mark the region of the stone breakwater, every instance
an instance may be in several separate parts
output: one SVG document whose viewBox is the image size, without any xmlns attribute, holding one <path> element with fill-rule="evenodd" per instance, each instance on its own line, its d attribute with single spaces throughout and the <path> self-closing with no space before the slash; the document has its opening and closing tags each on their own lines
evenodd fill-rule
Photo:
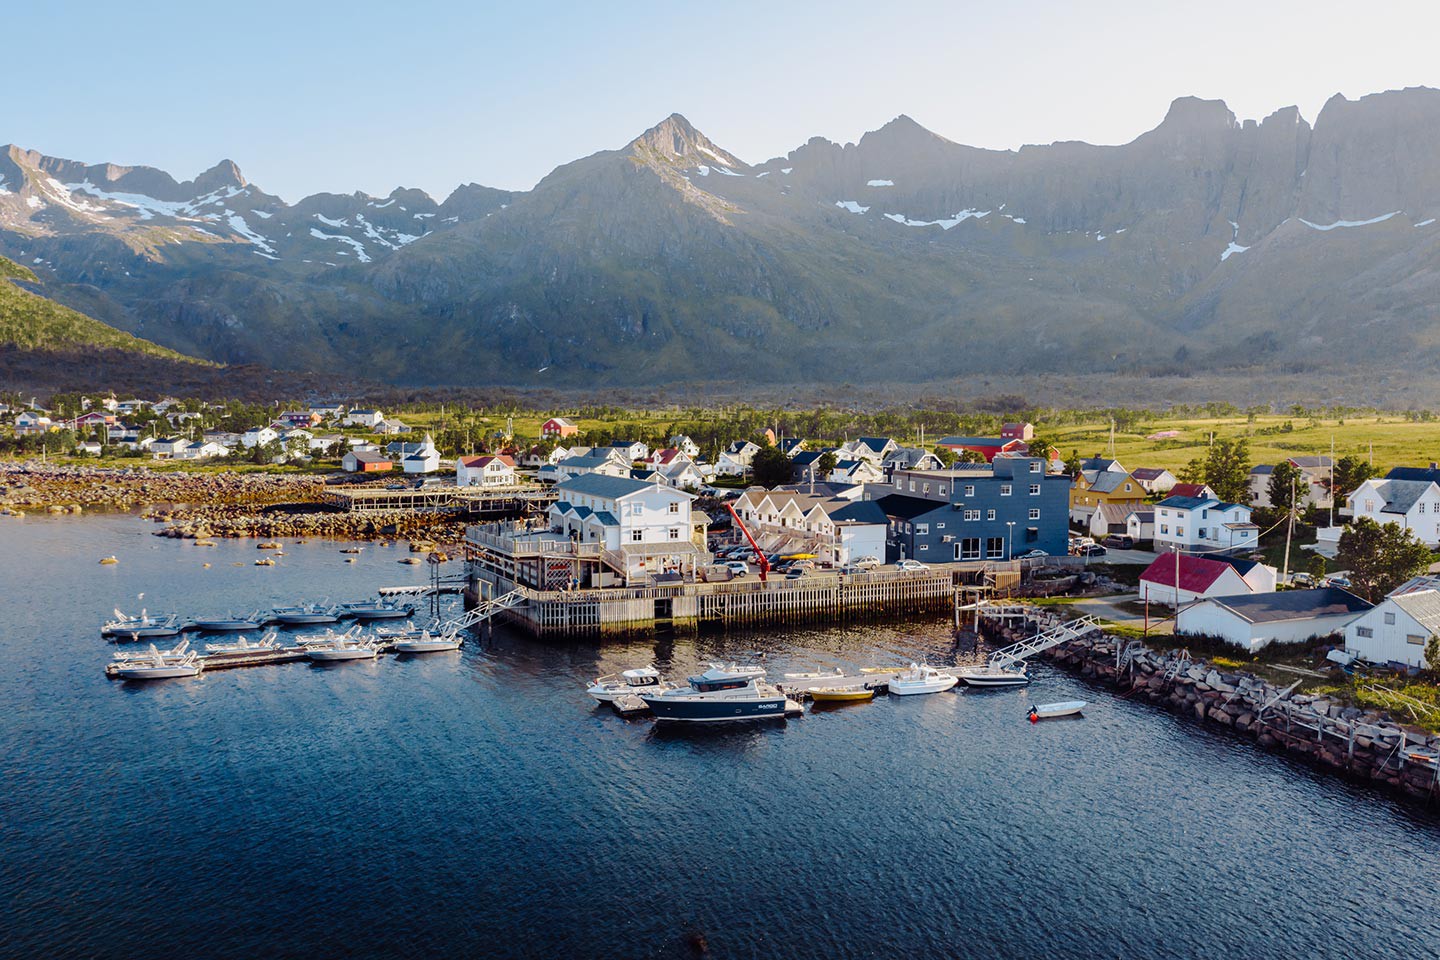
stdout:
<svg viewBox="0 0 1440 960">
<path fill-rule="evenodd" d="M 153 509 L 146 512 L 145 517 L 167 525 L 156 536 L 182 539 L 229 538 L 314 538 L 372 540 L 403 538 L 449 544 L 463 540 L 465 523 L 450 516 L 432 513 L 402 512 L 355 514 L 329 511 L 321 508 L 299 509 L 275 508 L 257 511 L 236 505 L 219 505 L 195 508 Z"/>
<path fill-rule="evenodd" d="M 1320 767 L 1434 803 L 1440 800 L 1440 739 L 1421 728 L 1401 723 L 1388 713 L 1357 708 L 1319 696 L 1287 693 L 1255 675 L 1220 670 L 1180 652 L 1160 653 L 1136 641 L 1119 639 L 1097 631 L 1054 648 L 1045 655 L 1068 670 L 1127 691 L 1126 696 L 1151 702 L 1187 716 L 1200 723 L 1222 727 L 1260 747 L 1306 759 Z M 1036 609 L 1033 622 L 1041 631 L 1062 622 L 1058 615 Z M 1008 627 L 986 628 L 1012 641 L 1028 634 Z"/>
<path fill-rule="evenodd" d="M 49 465 L 28 461 L 0 464 L 0 507 L 16 510 L 74 506 L 127 509 L 159 503 L 183 503 L 200 505 L 298 503 L 317 502 L 325 485 L 323 477 L 256 473 L 156 471 L 142 467 L 118 469 Z"/>
</svg>

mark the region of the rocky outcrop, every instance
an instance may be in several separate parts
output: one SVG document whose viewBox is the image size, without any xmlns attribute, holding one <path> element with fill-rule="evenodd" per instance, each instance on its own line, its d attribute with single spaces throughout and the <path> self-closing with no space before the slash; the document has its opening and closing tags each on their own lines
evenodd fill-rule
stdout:
<svg viewBox="0 0 1440 960">
<path fill-rule="evenodd" d="M 1248 673 L 1214 669 L 1204 661 L 1154 651 L 1138 643 L 1096 632 L 1052 649 L 1046 655 L 1058 664 L 1082 676 L 1125 691 L 1125 695 L 1164 707 L 1199 723 L 1226 728 L 1232 734 L 1265 749 L 1281 751 L 1358 780 L 1369 782 L 1412 798 L 1440 803 L 1440 737 L 1400 721 L 1388 714 L 1306 694 L 1286 695 L 1267 681 Z M 1041 630 L 1060 622 L 1059 615 L 1036 609 L 1032 623 Z M 1008 639 L 1023 633 L 1002 628 L 998 631 Z"/>
<path fill-rule="evenodd" d="M 143 467 L 116 469 L 49 465 L 28 461 L 0 463 L 0 506 L 18 509 L 78 505 L 119 509 L 129 509 L 159 503 L 219 505 L 244 504 L 307 503 L 317 501 L 325 485 L 323 477 L 229 472 L 199 473 L 151 470 Z"/>
</svg>

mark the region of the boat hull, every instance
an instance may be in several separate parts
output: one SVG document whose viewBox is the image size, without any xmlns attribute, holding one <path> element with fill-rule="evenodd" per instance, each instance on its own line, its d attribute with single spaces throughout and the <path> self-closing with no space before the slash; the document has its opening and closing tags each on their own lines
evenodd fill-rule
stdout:
<svg viewBox="0 0 1440 960">
<path fill-rule="evenodd" d="M 414 615 L 412 610 L 359 610 L 350 612 L 350 616 L 357 621 L 386 620 L 406 619 Z"/>
<path fill-rule="evenodd" d="M 659 722 L 714 723 L 761 720 L 785 719 L 785 696 L 750 699 L 720 699 L 648 697 L 641 697 Z"/>
<path fill-rule="evenodd" d="M 399 641 L 395 643 L 393 648 L 396 652 L 409 654 L 450 651 L 459 649 L 462 641 L 458 640 L 433 640 Z"/>
<path fill-rule="evenodd" d="M 817 703 L 841 703 L 860 702 L 872 700 L 875 694 L 874 689 L 839 690 L 829 691 L 812 689 L 809 693 L 813 701 Z"/>
<path fill-rule="evenodd" d="M 340 617 L 328 614 L 284 614 L 274 617 L 275 622 L 288 626 L 313 625 L 324 625 L 338 623 Z"/>
<path fill-rule="evenodd" d="M 960 680 L 968 686 L 977 687 L 1012 687 L 1026 685 L 1030 683 L 1029 675 L 1014 673 L 977 673 L 963 673 L 959 675 Z"/>
<path fill-rule="evenodd" d="M 172 627 L 162 627 L 140 628 L 131 630 L 121 629 L 112 631 L 107 635 L 110 639 L 118 641 L 135 641 L 151 639 L 161 639 L 174 637 L 182 633 L 182 628 L 178 626 Z"/>
<path fill-rule="evenodd" d="M 123 679 L 132 680 L 148 680 L 189 678 L 198 676 L 202 669 L 197 666 L 181 666 L 177 665 L 158 667 L 153 666 L 121 668 L 116 671 L 117 676 Z"/>
<path fill-rule="evenodd" d="M 261 629 L 261 624 L 252 621 L 218 620 L 204 621 L 195 621 L 195 627 L 200 630 L 213 633 L 250 631 Z"/>
<path fill-rule="evenodd" d="M 374 659 L 378 656 L 378 651 L 373 649 L 341 649 L 337 650 L 311 650 L 306 653 L 308 659 L 319 662 L 333 662 Z"/>
<path fill-rule="evenodd" d="M 930 694 L 944 692 L 953 688 L 958 682 L 957 678 L 949 677 L 942 680 L 911 684 L 891 682 L 889 686 L 889 692 L 894 695 L 904 696 Z"/>
</svg>

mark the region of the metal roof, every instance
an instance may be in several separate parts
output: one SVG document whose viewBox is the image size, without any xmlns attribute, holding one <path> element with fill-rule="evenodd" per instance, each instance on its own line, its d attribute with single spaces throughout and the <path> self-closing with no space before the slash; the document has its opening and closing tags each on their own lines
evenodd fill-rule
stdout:
<svg viewBox="0 0 1440 960">
<path fill-rule="evenodd" d="M 658 488 L 655 483 L 623 477 L 615 477 L 593 473 L 568 478 L 558 483 L 554 489 L 563 494 L 578 494 L 617 499 L 644 491 L 652 491 Z M 689 495 L 675 490 L 678 495 L 684 496 L 688 499 Z"/>
<path fill-rule="evenodd" d="M 1391 596 L 1387 599 L 1419 622 L 1433 633 L 1440 633 L 1440 591 L 1432 590 L 1424 590 Z"/>
<path fill-rule="evenodd" d="M 1342 589 L 1334 587 L 1313 588 L 1209 598 L 1201 602 L 1221 604 L 1249 623 L 1257 623 L 1325 618 L 1358 614 L 1373 608 L 1370 603 Z M 1440 612 L 1440 600 L 1436 601 L 1437 612 Z"/>
</svg>

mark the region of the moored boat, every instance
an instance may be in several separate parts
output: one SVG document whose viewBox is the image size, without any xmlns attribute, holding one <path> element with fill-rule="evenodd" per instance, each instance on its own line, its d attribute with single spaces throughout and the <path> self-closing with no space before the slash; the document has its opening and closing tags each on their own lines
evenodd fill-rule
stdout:
<svg viewBox="0 0 1440 960">
<path fill-rule="evenodd" d="M 150 652 L 142 657 L 132 658 L 116 663 L 115 674 L 121 678 L 129 680 L 151 680 L 185 678 L 198 676 L 205 665 L 193 651 L 186 651 L 177 655 L 174 651 L 158 651 L 152 644 Z"/>
<path fill-rule="evenodd" d="M 133 641 L 147 639 L 158 639 L 176 636 L 184 629 L 184 625 L 176 615 L 149 615 L 144 609 L 139 617 L 127 617 L 118 610 L 114 610 L 115 618 L 102 626 L 101 635 L 114 640 Z"/>
<path fill-rule="evenodd" d="M 275 609 L 271 615 L 272 620 L 284 626 L 301 626 L 333 624 L 339 621 L 341 612 L 338 608 L 328 607 L 318 603 Z"/>
<path fill-rule="evenodd" d="M 642 694 L 640 698 L 651 710 L 657 720 L 667 722 L 713 723 L 786 718 L 787 698 L 779 689 L 752 676 L 708 676 L 712 671 L 690 678 L 690 688 L 677 688 L 651 694 Z"/>
<path fill-rule="evenodd" d="M 264 621 L 259 611 L 255 611 L 250 614 L 238 616 L 231 614 L 221 617 L 196 619 L 193 624 L 197 629 L 208 632 L 237 632 L 261 629 Z"/>
<path fill-rule="evenodd" d="M 587 689 L 587 694 L 599 703 L 612 703 L 620 696 L 654 694 L 675 688 L 674 684 L 664 681 L 659 672 L 652 665 L 598 677 Z"/>
<path fill-rule="evenodd" d="M 972 667 L 958 667 L 954 672 L 959 679 L 968 686 L 979 687 L 1010 687 L 1026 685 L 1032 679 L 1024 669 L 984 665 Z"/>
<path fill-rule="evenodd" d="M 872 700 L 875 695 L 875 690 L 871 687 L 866 686 L 856 687 L 817 687 L 811 688 L 807 691 L 816 703 L 841 703 L 860 702 Z"/>
<path fill-rule="evenodd" d="M 1043 719 L 1050 719 L 1080 715 L 1087 705 L 1086 701 L 1066 701 L 1032 706 L 1027 718 L 1033 723 Z"/>
<path fill-rule="evenodd" d="M 380 649 L 378 641 L 368 638 L 359 638 L 349 634 L 342 634 L 328 641 L 310 643 L 306 645 L 306 657 L 312 661 L 329 662 L 370 659 L 374 659 L 378 656 Z"/>
<path fill-rule="evenodd" d="M 276 633 L 272 631 L 253 643 L 241 636 L 235 643 L 221 643 L 217 644 L 207 643 L 205 647 L 207 655 L 232 655 L 263 652 L 274 650 L 279 647 Z"/>
<path fill-rule="evenodd" d="M 394 641 L 393 648 L 397 653 L 412 654 L 451 651 L 458 650 L 463 642 L 459 634 L 433 635 L 426 630 L 417 636 L 412 636 Z"/>
<path fill-rule="evenodd" d="M 380 600 L 378 601 L 366 601 L 342 604 L 340 609 L 343 615 L 348 616 L 358 621 L 403 619 L 413 616 L 416 609 L 414 603 L 400 603 L 390 600 Z"/>
<path fill-rule="evenodd" d="M 902 696 L 937 693 L 952 689 L 958 682 L 957 676 L 926 665 L 919 665 L 912 663 L 909 668 L 894 675 L 888 682 L 889 693 Z"/>
</svg>

